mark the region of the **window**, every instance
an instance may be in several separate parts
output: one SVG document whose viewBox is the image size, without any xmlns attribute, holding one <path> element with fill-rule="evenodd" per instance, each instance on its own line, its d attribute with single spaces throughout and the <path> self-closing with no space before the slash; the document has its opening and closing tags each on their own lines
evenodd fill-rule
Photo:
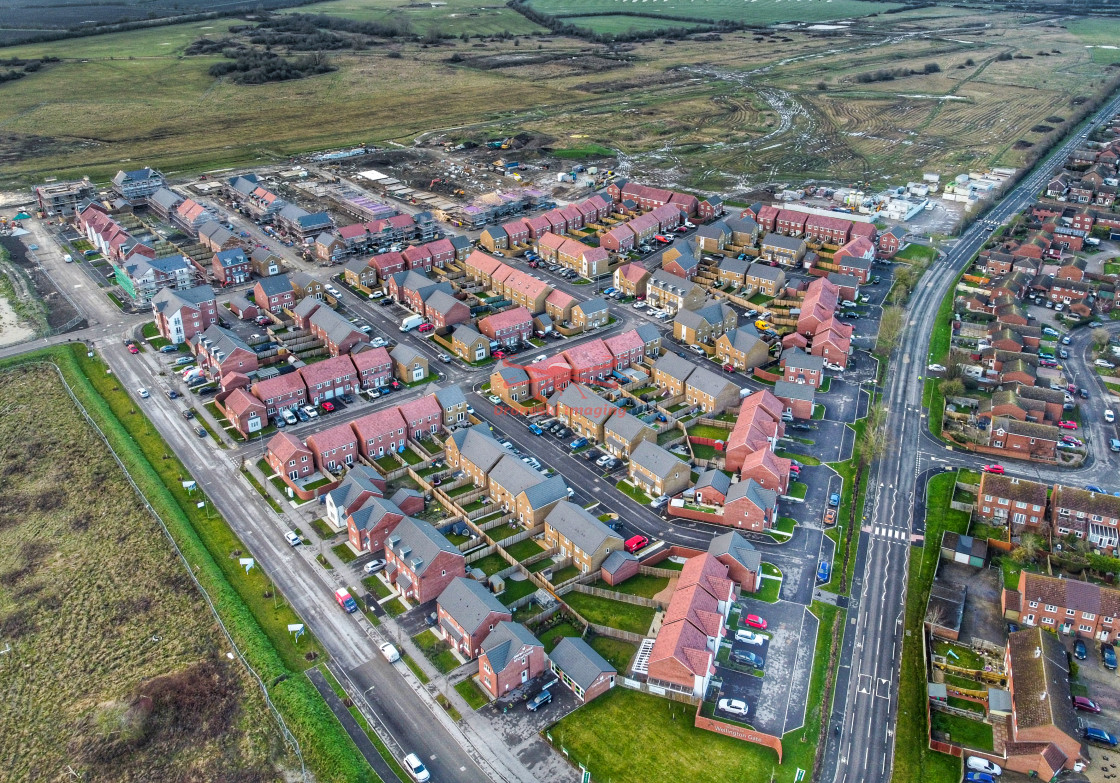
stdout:
<svg viewBox="0 0 1120 783">
<path fill-rule="evenodd" d="M 1069 617 L 1073 617 L 1076 616 L 1076 611 L 1072 609 L 1067 609 L 1065 614 Z"/>
<path fill-rule="evenodd" d="M 1056 606 L 1047 604 L 1046 606 L 1045 604 L 1045 610 L 1052 613 L 1057 611 L 1057 607 Z"/>
<path fill-rule="evenodd" d="M 1042 619 L 1042 623 L 1046 625 L 1054 625 L 1054 619 L 1049 617 L 1043 617 Z"/>
<path fill-rule="evenodd" d="M 1033 609 L 1038 607 L 1038 602 L 1036 601 L 1030 601 L 1029 603 L 1029 607 Z"/>
</svg>

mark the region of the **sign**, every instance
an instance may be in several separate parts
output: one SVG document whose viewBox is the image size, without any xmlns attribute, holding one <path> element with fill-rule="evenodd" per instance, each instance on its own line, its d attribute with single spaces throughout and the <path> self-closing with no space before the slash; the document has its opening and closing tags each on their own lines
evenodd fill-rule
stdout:
<svg viewBox="0 0 1120 783">
<path fill-rule="evenodd" d="M 294 635 L 294 638 L 297 642 L 299 638 L 304 632 L 306 627 L 301 623 L 287 624 L 287 630 Z"/>
<path fill-rule="evenodd" d="M 182 487 L 188 491 L 192 491 L 197 488 L 197 483 L 193 480 L 180 482 L 182 483 Z"/>
<path fill-rule="evenodd" d="M 254 558 L 239 558 L 239 562 L 245 569 L 246 574 L 248 575 L 249 571 L 254 567 L 255 563 Z"/>
</svg>

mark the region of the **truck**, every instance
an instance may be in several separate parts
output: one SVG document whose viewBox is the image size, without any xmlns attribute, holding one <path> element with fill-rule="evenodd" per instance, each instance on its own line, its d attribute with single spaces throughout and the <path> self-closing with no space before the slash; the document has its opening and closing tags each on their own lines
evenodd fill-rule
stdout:
<svg viewBox="0 0 1120 783">
<path fill-rule="evenodd" d="M 346 588 L 340 588 L 335 591 L 335 598 L 337 602 L 346 612 L 351 613 L 355 612 L 358 608 L 355 601 Z"/>
<path fill-rule="evenodd" d="M 424 318 L 418 314 L 413 314 L 403 319 L 399 328 L 400 332 L 407 332 L 419 326 L 424 322 Z"/>
</svg>

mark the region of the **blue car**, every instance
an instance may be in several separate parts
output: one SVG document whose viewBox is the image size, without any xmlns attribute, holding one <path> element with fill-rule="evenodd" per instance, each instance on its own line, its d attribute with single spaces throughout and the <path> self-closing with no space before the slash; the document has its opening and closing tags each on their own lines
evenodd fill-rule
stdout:
<svg viewBox="0 0 1120 783">
<path fill-rule="evenodd" d="M 818 566 L 817 577 L 818 581 L 824 582 L 828 582 L 830 577 L 830 564 L 826 561 L 821 561 Z"/>
<path fill-rule="evenodd" d="M 533 434 L 538 436 L 543 435 L 543 429 L 535 424 L 530 424 L 529 427 L 530 430 Z"/>
<path fill-rule="evenodd" d="M 829 497 L 828 505 L 834 507 L 838 506 L 840 501 L 840 497 L 839 493 L 831 493 Z"/>
<path fill-rule="evenodd" d="M 588 445 L 588 442 L 586 438 L 579 438 L 571 442 L 570 448 L 574 450 L 582 447 Z"/>
<path fill-rule="evenodd" d="M 993 776 L 987 773 L 973 771 L 969 771 L 966 776 L 967 783 L 995 783 Z"/>
<path fill-rule="evenodd" d="M 1096 485 L 1086 485 L 1086 490 L 1096 493 L 1101 494 L 1107 494 L 1103 489 Z"/>
</svg>

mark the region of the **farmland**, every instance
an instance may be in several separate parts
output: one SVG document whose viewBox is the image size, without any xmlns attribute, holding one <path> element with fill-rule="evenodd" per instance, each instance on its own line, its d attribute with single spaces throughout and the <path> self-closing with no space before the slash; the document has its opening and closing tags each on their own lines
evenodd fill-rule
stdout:
<svg viewBox="0 0 1120 783">
<path fill-rule="evenodd" d="M 331 0 L 297 8 L 294 12 L 331 15 L 363 22 L 406 22 L 412 30 L 423 36 L 433 32 L 448 36 L 470 35 L 474 36 L 507 33 L 514 35 L 527 35 L 547 31 L 499 1 L 488 5 L 468 0 L 448 0 L 437 6 L 425 4 L 403 4 L 397 0 Z"/>
<path fill-rule="evenodd" d="M 713 21 L 725 20 L 760 26 L 783 22 L 803 22 L 808 23 L 853 18 L 877 14 L 900 6 L 896 4 L 850 0 L 749 0 L 664 0 L 656 5 L 637 4 L 636 0 L 530 0 L 530 5 L 535 9 L 554 16 L 571 17 L 591 17 L 606 13 L 640 13 L 642 17 L 663 16 L 667 18 L 707 19 Z M 567 19 L 575 24 L 581 24 L 581 19 Z"/>
<path fill-rule="evenodd" d="M 141 505 L 103 445 L 76 412 L 55 375 L 45 370 L 14 370 L 0 374 L 0 397 L 8 401 L 0 425 L 0 470 L 6 481 L 0 528 L 0 633 L 12 649 L 6 658 L 3 692 L 8 708 L 0 714 L 0 748 L 10 780 L 59 776 L 69 767 L 90 779 L 124 781 L 227 778 L 248 781 L 273 781 L 279 767 L 292 765 L 259 692 L 240 664 L 226 659 L 228 644 L 158 526 Z M 81 459 L 59 458 L 80 453 Z"/>
</svg>

